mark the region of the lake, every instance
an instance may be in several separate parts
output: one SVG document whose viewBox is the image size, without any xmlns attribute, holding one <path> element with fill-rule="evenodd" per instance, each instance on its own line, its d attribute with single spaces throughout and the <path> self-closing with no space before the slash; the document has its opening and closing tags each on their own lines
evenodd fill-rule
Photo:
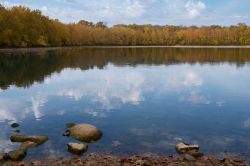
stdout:
<svg viewBox="0 0 250 166">
<path fill-rule="evenodd" d="M 17 148 L 19 144 L 9 141 L 10 135 L 17 129 L 23 134 L 31 135 L 38 134 L 44 134 L 49 136 L 49 141 L 39 147 L 29 150 L 26 158 L 43 156 L 58 157 L 71 156 L 67 151 L 67 143 L 74 140 L 69 137 L 62 137 L 63 132 L 67 129 L 64 125 L 68 122 L 93 124 L 103 131 L 103 136 L 97 143 L 89 144 L 88 153 L 95 152 L 118 154 L 153 153 L 166 155 L 175 154 L 175 145 L 180 142 L 195 143 L 199 144 L 202 152 L 209 153 L 232 152 L 241 153 L 250 159 L 250 48 L 129 48 L 123 47 L 119 48 L 89 47 L 90 48 L 27 49 L 0 51 L 0 151 L 9 151 Z M 15 129 L 9 126 L 16 121 L 21 126 Z"/>
</svg>

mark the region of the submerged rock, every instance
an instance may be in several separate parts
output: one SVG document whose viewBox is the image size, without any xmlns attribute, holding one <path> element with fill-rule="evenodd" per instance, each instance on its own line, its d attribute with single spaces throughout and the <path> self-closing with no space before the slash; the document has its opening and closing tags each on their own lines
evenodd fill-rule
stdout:
<svg viewBox="0 0 250 166">
<path fill-rule="evenodd" d="M 194 144 L 190 144 L 180 143 L 178 144 L 177 144 L 175 148 L 177 152 L 177 153 L 181 154 L 189 152 L 193 151 L 191 152 L 198 152 L 199 150 L 199 145 Z"/>
<path fill-rule="evenodd" d="M 44 135 L 38 136 L 28 136 L 15 134 L 11 136 L 10 139 L 12 142 L 28 142 L 26 141 L 33 142 L 38 144 L 42 144 L 48 140 L 48 137 Z"/>
<path fill-rule="evenodd" d="M 22 160 L 26 155 L 27 150 L 30 148 L 35 147 L 47 141 L 48 139 L 48 137 L 46 136 L 28 136 L 13 134 L 15 135 L 12 135 L 10 139 L 11 139 L 12 142 L 23 142 L 20 145 L 18 150 L 14 150 L 7 153 L 5 157 L 5 159 L 9 159 L 13 161 Z"/>
<path fill-rule="evenodd" d="M 68 148 L 68 151 L 72 153 L 80 155 L 81 154 L 87 151 L 88 147 L 87 145 L 79 143 L 69 143 L 67 144 Z"/>
<path fill-rule="evenodd" d="M 75 125 L 69 128 L 70 133 L 70 137 L 71 136 L 77 140 L 90 143 L 92 142 L 96 142 L 97 141 L 102 137 L 102 133 L 99 129 L 92 125 L 88 124 L 79 124 Z"/>
<path fill-rule="evenodd" d="M 22 160 L 26 155 L 26 151 L 22 150 L 18 149 L 20 150 L 14 150 L 7 153 L 7 158 L 14 161 Z"/>
<path fill-rule="evenodd" d="M 23 142 L 20 146 L 19 149 L 25 151 L 26 151 L 30 148 L 37 146 L 37 143 L 28 141 L 27 142 Z"/>
<path fill-rule="evenodd" d="M 13 128 L 15 128 L 19 127 L 19 124 L 18 123 L 15 123 L 11 124 L 12 129 Z"/>
</svg>

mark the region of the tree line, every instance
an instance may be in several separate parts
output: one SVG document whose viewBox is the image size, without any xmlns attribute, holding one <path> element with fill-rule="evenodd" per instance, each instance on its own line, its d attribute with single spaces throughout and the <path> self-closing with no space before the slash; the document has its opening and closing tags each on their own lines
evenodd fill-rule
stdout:
<svg viewBox="0 0 250 166">
<path fill-rule="evenodd" d="M 156 25 L 138 25 L 134 24 L 128 25 L 120 24 L 109 27 L 103 22 L 99 22 L 95 23 L 83 20 L 82 20 L 77 23 L 71 23 L 65 24 L 56 19 L 50 19 L 49 17 L 42 15 L 41 10 L 32 10 L 23 6 L 15 6 L 10 8 L 6 8 L 0 5 L 0 47 L 41 47 L 64 46 L 83 46 L 102 45 L 127 46 L 125 45 L 134 46 L 157 45 L 161 46 L 184 45 L 250 45 L 250 27 L 242 22 L 237 25 L 231 26 L 217 26 L 219 25 L 203 26 L 198 27 L 196 26 L 176 26 L 166 25 L 162 26 Z"/>
</svg>

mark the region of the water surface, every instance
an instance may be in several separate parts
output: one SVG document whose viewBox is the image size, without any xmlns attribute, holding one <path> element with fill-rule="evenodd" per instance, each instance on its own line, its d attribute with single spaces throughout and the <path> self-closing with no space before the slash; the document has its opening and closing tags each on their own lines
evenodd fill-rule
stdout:
<svg viewBox="0 0 250 166">
<path fill-rule="evenodd" d="M 62 136 L 67 122 L 84 123 L 92 123 L 102 130 L 104 134 L 101 140 L 97 143 L 89 145 L 89 152 L 103 152 L 121 154 L 130 154 L 150 152 L 167 155 L 175 153 L 174 148 L 175 144 L 179 142 L 198 143 L 201 147 L 201 151 L 210 153 L 229 152 L 243 153 L 250 159 L 250 64 L 250 48 L 244 48 L 66 48 L 68 49 L 45 50 L 41 49 L 37 50 L 0 51 L 0 151 L 7 151 L 17 148 L 19 144 L 8 141 L 10 136 L 15 130 L 9 126 L 14 122 L 19 122 L 21 134 L 45 134 L 49 136 L 49 141 L 37 148 L 29 150 L 27 158 L 45 155 L 60 157 L 65 156 L 70 156 L 67 150 L 66 144 L 74 139 Z"/>
</svg>

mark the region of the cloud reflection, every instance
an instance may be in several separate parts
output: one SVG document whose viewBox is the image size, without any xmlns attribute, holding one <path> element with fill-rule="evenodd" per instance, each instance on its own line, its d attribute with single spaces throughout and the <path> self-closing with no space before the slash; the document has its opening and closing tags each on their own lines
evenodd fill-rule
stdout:
<svg viewBox="0 0 250 166">
<path fill-rule="evenodd" d="M 250 128 L 250 118 L 246 120 L 243 122 L 244 129 L 245 128 Z"/>
<path fill-rule="evenodd" d="M 176 70 L 176 66 L 165 68 L 161 66 L 149 67 L 139 67 L 136 69 L 128 67 L 117 67 L 110 65 L 107 68 L 103 70 L 95 68 L 87 71 L 67 69 L 64 70 L 60 73 L 52 74 L 51 77 L 46 78 L 44 84 L 38 84 L 34 85 L 28 89 L 23 90 L 16 96 L 12 96 L 9 98 L 0 98 L 0 120 L 10 120 L 17 121 L 31 115 L 38 119 L 45 115 L 44 108 L 49 100 L 50 97 L 63 97 L 77 102 L 81 102 L 81 100 L 98 105 L 98 110 L 90 106 L 87 106 L 81 110 L 78 110 L 95 117 L 107 117 L 105 111 L 108 112 L 111 110 L 116 109 L 125 104 L 139 105 L 142 102 L 146 100 L 146 93 L 167 95 L 170 93 L 177 93 L 181 102 L 189 102 L 193 104 L 209 104 L 211 103 L 207 97 L 199 93 L 199 88 L 201 88 L 203 84 L 203 80 L 197 72 L 186 70 L 187 66 Z M 13 88 L 5 92 L 6 94 L 21 90 L 16 88 Z M 66 111 L 55 110 L 55 114 L 64 115 Z"/>
<path fill-rule="evenodd" d="M 197 87 L 202 86 L 203 82 L 199 75 L 192 71 L 191 73 L 191 71 L 187 73 L 185 77 L 184 84 L 185 86 L 192 87 Z"/>
</svg>

